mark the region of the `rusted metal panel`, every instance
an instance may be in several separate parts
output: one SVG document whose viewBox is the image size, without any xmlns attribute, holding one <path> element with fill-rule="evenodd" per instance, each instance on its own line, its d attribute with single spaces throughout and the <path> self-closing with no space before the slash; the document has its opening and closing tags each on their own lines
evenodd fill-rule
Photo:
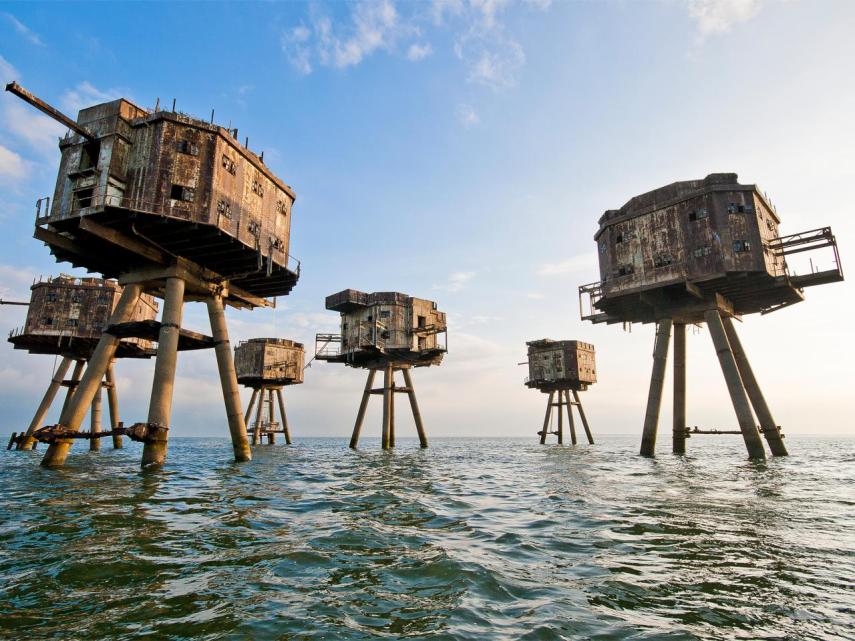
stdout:
<svg viewBox="0 0 855 641">
<path fill-rule="evenodd" d="M 271 338 L 256 338 L 240 343 L 235 349 L 235 366 L 238 382 L 245 385 L 257 387 L 263 385 L 287 385 L 303 383 L 304 361 L 304 348 L 302 344 L 291 340 Z"/>
</svg>

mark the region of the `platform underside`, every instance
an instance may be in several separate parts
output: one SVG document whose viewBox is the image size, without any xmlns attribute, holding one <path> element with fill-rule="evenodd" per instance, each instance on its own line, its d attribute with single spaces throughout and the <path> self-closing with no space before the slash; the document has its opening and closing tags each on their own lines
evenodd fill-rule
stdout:
<svg viewBox="0 0 855 641">
<path fill-rule="evenodd" d="M 238 383 L 246 387 L 253 389 L 279 389 L 284 386 L 302 384 L 303 381 L 299 381 L 292 378 L 279 378 L 275 379 L 258 377 L 238 377 Z"/>
<path fill-rule="evenodd" d="M 558 391 L 586 391 L 589 385 L 590 384 L 577 381 L 572 382 L 566 381 L 557 382 L 543 381 L 529 381 L 524 384 L 530 388 L 539 390 L 542 392 L 546 393 Z"/>
<path fill-rule="evenodd" d="M 151 262 L 139 254 L 81 228 L 81 220 L 89 220 L 147 245 L 185 259 L 215 273 L 251 294 L 261 297 L 288 295 L 299 278 L 298 274 L 277 263 L 268 264 L 267 256 L 259 258 L 259 252 L 212 225 L 182 220 L 163 216 L 108 207 L 101 211 L 84 216 L 48 221 L 48 230 L 59 233 L 72 243 L 55 243 L 45 240 L 57 260 L 101 274 L 106 278 L 118 278 L 121 274 L 147 268 Z"/>
<path fill-rule="evenodd" d="M 353 367 L 369 369 L 382 369 L 388 366 L 399 367 L 420 367 L 436 365 L 441 362 L 446 350 L 442 349 L 434 349 L 417 352 L 409 350 L 382 350 L 374 347 L 335 355 L 317 354 L 316 359 L 334 363 L 343 363 Z"/>
<path fill-rule="evenodd" d="M 146 320 L 122 323 L 108 326 L 107 330 L 111 335 L 123 338 L 137 338 L 158 342 L 161 323 L 155 320 Z M 184 328 L 179 328 L 178 351 L 187 351 L 214 348 L 214 338 Z"/>
<path fill-rule="evenodd" d="M 716 308 L 731 315 L 742 315 L 756 313 L 767 313 L 805 300 L 802 292 L 788 276 L 773 277 L 763 273 L 742 272 L 723 275 L 707 280 L 690 283 L 682 282 L 657 288 L 618 294 L 607 293 L 594 304 L 598 312 L 589 319 L 596 323 L 638 322 L 643 323 L 655 322 L 662 318 L 673 318 L 676 322 L 693 323 L 702 323 L 705 309 Z M 723 300 L 727 302 L 723 308 L 719 302 Z"/>
<path fill-rule="evenodd" d="M 79 360 L 88 360 L 94 351 L 101 337 L 64 337 L 44 335 L 22 334 L 8 338 L 14 349 L 26 350 L 32 354 L 58 355 Z M 156 354 L 156 350 L 152 348 L 144 348 L 134 342 L 120 341 L 114 358 L 136 358 L 145 359 L 150 358 Z"/>
</svg>

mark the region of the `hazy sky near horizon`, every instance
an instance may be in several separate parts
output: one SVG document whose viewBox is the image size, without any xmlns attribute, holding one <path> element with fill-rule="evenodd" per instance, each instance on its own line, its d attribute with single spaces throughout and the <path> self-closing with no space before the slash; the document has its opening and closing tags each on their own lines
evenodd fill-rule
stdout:
<svg viewBox="0 0 855 641">
<path fill-rule="evenodd" d="M 1 3 L 0 8 L 0 80 L 18 82 L 74 117 L 80 107 L 123 96 L 147 107 L 177 99 L 177 109 L 239 128 L 275 173 L 296 190 L 291 251 L 303 264 L 302 278 L 275 311 L 228 312 L 233 343 L 254 336 L 280 336 L 302 341 L 311 355 L 316 332 L 336 329 L 339 315 L 324 310 L 324 296 L 342 289 L 395 290 L 434 300 L 449 314 L 449 355 L 440 367 L 416 370 L 414 377 L 429 435 L 531 435 L 539 429 L 546 397 L 523 386 L 526 339 L 582 339 L 596 344 L 600 382 L 582 396 L 595 434 L 640 434 L 651 363 L 653 326 L 594 326 L 579 319 L 577 286 L 599 278 L 593 236 L 599 216 L 635 195 L 677 180 L 698 179 L 712 172 L 737 172 L 742 183 L 757 183 L 778 207 L 784 234 L 830 225 L 838 237 L 845 270 L 855 238 L 851 197 L 855 181 L 855 3 L 846 1 L 688 0 L 574 2 L 479 0 L 387 1 L 341 3 Z M 845 282 L 806 290 L 807 302 L 764 317 L 748 317 L 738 328 L 775 417 L 788 434 L 847 434 L 853 423 L 853 286 Z M 0 104 L 0 298 L 26 299 L 34 276 L 67 272 L 32 235 L 35 199 L 53 192 L 63 128 L 5 92 Z M 306 372 L 306 384 L 286 390 L 291 425 L 296 436 L 348 435 L 365 379 L 362 371 L 316 362 Z M 227 435 L 213 353 L 192 353 L 180 357 L 173 421 L 173 435 Z M 53 358 L 14 351 L 6 341 L 0 348 L 0 429 L 24 430 L 52 372 Z M 732 428 L 737 424 L 708 334 L 702 327 L 689 335 L 689 425 Z M 144 421 L 153 362 L 119 363 L 123 420 Z M 205 309 L 194 303 L 184 309 L 187 327 L 208 332 Z M 0 306 L 0 329 L 22 325 L 25 308 Z M 670 431 L 671 389 L 666 388 L 659 434 L 664 452 Z M 407 412 L 399 411 L 400 436 L 415 435 Z M 379 402 L 362 433 L 379 434 Z"/>
</svg>

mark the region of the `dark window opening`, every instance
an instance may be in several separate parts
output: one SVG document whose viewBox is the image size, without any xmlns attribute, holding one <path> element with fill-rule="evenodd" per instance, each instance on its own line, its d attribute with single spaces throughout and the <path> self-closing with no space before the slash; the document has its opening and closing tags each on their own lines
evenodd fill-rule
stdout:
<svg viewBox="0 0 855 641">
<path fill-rule="evenodd" d="M 751 250 L 750 242 L 745 240 L 734 240 L 733 243 L 733 251 L 738 253 L 741 252 L 746 252 Z"/>
<path fill-rule="evenodd" d="M 386 310 L 382 310 L 380 313 L 380 318 L 382 319 L 391 317 L 391 311 Z"/>
<path fill-rule="evenodd" d="M 654 267 L 658 268 L 670 265 L 673 263 L 673 257 L 669 254 L 660 254 L 654 258 Z"/>
<path fill-rule="evenodd" d="M 426 338 L 424 337 L 419 337 L 418 340 L 418 347 L 419 351 L 424 351 L 426 348 Z"/>
<path fill-rule="evenodd" d="M 425 328 L 426 326 L 426 317 L 424 316 L 417 316 L 417 327 L 420 328 Z"/>
<path fill-rule="evenodd" d="M 56 292 L 51 291 L 46 293 L 45 298 L 46 302 L 54 302 L 57 300 L 57 296 Z"/>
<path fill-rule="evenodd" d="M 689 221 L 695 221 L 703 219 L 708 217 L 708 210 L 705 208 L 700 208 L 689 212 L 688 217 Z"/>
<path fill-rule="evenodd" d="M 93 205 L 94 192 L 94 188 L 84 188 L 86 189 L 81 189 L 74 192 L 74 196 L 75 208 L 87 208 Z"/>
<path fill-rule="evenodd" d="M 633 265 L 623 265 L 618 268 L 616 272 L 616 276 L 623 276 L 630 275 L 634 273 L 634 269 Z"/>
<path fill-rule="evenodd" d="M 696 248 L 694 251 L 694 257 L 701 257 L 709 255 L 711 252 L 711 247 L 708 245 L 707 245 Z"/>
<path fill-rule="evenodd" d="M 195 195 L 195 189 L 175 184 L 171 186 L 170 199 L 186 202 L 193 202 Z"/>
<path fill-rule="evenodd" d="M 42 320 L 42 325 L 46 326 L 48 327 L 53 325 L 53 318 L 51 317 L 44 317 Z"/>
<path fill-rule="evenodd" d="M 82 170 L 96 168 L 100 152 L 100 141 L 93 141 L 83 144 L 81 151 L 79 169 Z"/>
<path fill-rule="evenodd" d="M 623 235 L 622 233 L 618 233 L 615 238 L 615 243 L 618 244 L 623 242 Z"/>
<path fill-rule="evenodd" d="M 225 170 L 229 173 L 235 176 L 236 172 L 236 165 L 234 161 L 224 154 L 222 157 L 222 165 Z"/>
<path fill-rule="evenodd" d="M 80 324 L 79 323 L 78 319 L 74 319 L 70 318 L 66 320 L 66 325 L 72 327 L 76 327 Z"/>
<path fill-rule="evenodd" d="M 199 156 L 199 150 L 198 146 L 194 143 L 188 140 L 179 140 L 177 144 L 177 148 L 179 152 L 193 156 Z"/>
</svg>

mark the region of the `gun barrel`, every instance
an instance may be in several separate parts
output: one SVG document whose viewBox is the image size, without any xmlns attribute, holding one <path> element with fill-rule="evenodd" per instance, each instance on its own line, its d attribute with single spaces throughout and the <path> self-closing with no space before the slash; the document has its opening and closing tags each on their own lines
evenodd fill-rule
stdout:
<svg viewBox="0 0 855 641">
<path fill-rule="evenodd" d="M 12 305 L 27 306 L 31 303 L 27 302 L 11 301 L 0 299 L 0 305 Z"/>
<path fill-rule="evenodd" d="M 88 130 L 58 110 L 31 93 L 14 81 L 6 85 L 5 90 L 17 96 L 60 123 L 89 140 L 95 140 L 95 136 Z"/>
</svg>

